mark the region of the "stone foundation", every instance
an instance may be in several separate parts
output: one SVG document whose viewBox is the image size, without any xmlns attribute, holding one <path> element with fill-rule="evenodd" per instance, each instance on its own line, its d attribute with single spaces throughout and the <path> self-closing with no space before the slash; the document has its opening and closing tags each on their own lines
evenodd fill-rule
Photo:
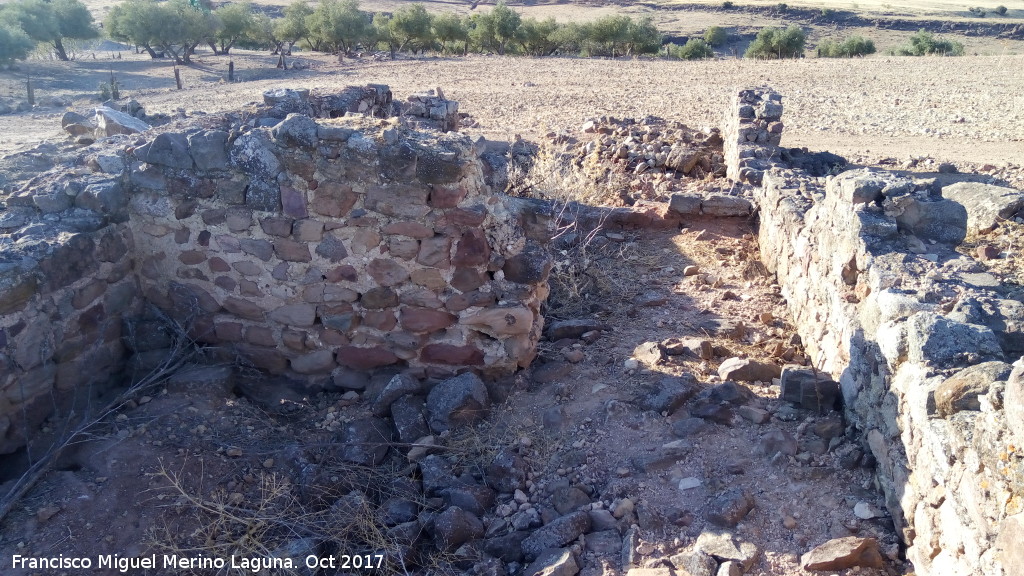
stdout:
<svg viewBox="0 0 1024 576">
<path fill-rule="evenodd" d="M 769 168 L 755 196 L 760 215 L 760 245 L 764 265 L 776 275 L 795 323 L 815 366 L 840 382 L 846 419 L 859 430 L 865 450 L 877 461 L 876 478 L 896 528 L 901 533 L 918 575 L 1014 575 L 1023 571 L 1019 538 L 1024 520 L 1024 459 L 1020 453 L 1023 371 L 1020 361 L 1011 376 L 1011 364 L 1024 353 L 1024 304 L 974 260 L 953 250 L 965 236 L 995 225 L 989 197 L 1021 198 L 1021 192 L 991 186 L 964 193 L 961 183 L 941 189 L 932 181 L 916 181 L 882 172 L 856 170 L 825 179 L 779 168 Z"/>
<path fill-rule="evenodd" d="M 439 378 L 468 368 L 493 379 L 530 364 L 544 323 L 539 308 L 547 294 L 549 224 L 536 205 L 490 194 L 484 183 L 478 148 L 467 136 L 410 131 L 404 118 L 372 119 L 395 110 L 388 87 L 368 86 L 332 95 L 280 90 L 267 94 L 266 104 L 245 115 L 208 116 L 131 136 L 118 136 L 92 148 L 80 166 L 60 168 L 36 178 L 11 198 L 0 222 L 6 235 L 0 275 L 0 454 L 24 444 L 23 431 L 38 425 L 54 409 L 54 397 L 119 368 L 123 357 L 122 317 L 138 314 L 143 299 L 158 306 L 202 343 L 214 345 L 227 357 L 313 384 L 344 385 L 352 373 L 386 369 Z M 458 112 L 442 96 L 430 95 L 442 122 Z"/>
</svg>

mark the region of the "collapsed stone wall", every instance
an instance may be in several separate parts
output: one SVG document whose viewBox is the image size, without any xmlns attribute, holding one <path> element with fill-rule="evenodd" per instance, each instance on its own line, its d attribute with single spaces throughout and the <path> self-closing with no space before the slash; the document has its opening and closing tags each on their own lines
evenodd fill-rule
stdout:
<svg viewBox="0 0 1024 576">
<path fill-rule="evenodd" d="M 162 129 L 104 139 L 73 161 L 35 179 L 7 199 L 2 216 L 0 279 L 0 454 L 24 444 L 23 432 L 39 424 L 54 408 L 52 397 L 121 367 L 124 354 L 122 319 L 139 314 L 143 300 L 154 304 L 190 329 L 192 337 L 262 369 L 313 384 L 344 385 L 355 373 L 383 369 L 406 371 L 422 377 L 442 377 L 469 368 L 486 377 L 498 377 L 530 364 L 543 326 L 540 307 L 547 294 L 549 223 L 533 204 L 493 195 L 483 182 L 479 145 L 465 136 L 411 131 L 401 118 L 373 119 L 395 110 L 387 87 L 372 86 L 333 95 L 278 90 L 267 95 L 265 105 L 245 112 L 172 123 Z"/>
<path fill-rule="evenodd" d="M 876 476 L 896 528 L 901 533 L 918 574 L 1018 574 L 1024 570 L 1020 538 L 1024 525 L 1024 461 L 1019 449 L 1024 425 L 1024 364 L 1010 365 L 1024 353 L 1024 303 L 973 259 L 953 249 L 969 234 L 983 234 L 1024 206 L 1024 195 L 1017 191 L 972 182 L 946 186 L 870 170 L 854 170 L 826 179 L 776 167 L 765 171 L 762 186 L 754 192 L 760 215 L 760 246 L 764 265 L 775 273 L 804 344 L 818 369 L 839 381 L 846 418 L 860 432 L 865 450 L 877 461 Z"/>
</svg>

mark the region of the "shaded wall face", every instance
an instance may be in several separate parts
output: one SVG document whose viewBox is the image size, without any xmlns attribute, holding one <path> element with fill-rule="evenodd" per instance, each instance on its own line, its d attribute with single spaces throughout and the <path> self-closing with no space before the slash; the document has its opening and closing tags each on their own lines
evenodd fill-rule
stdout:
<svg viewBox="0 0 1024 576">
<path fill-rule="evenodd" d="M 125 353 L 122 337 L 122 318 L 137 314 L 142 307 L 136 279 L 133 273 L 132 232 L 124 223 L 96 230 L 97 225 L 80 226 L 47 224 L 45 238 L 29 232 L 3 248 L 4 261 L 0 262 L 0 454 L 12 452 L 27 442 L 26 433 L 31 434 L 50 414 L 62 415 L 74 411 L 81 412 L 91 397 L 108 386 L 108 378 L 120 369 Z"/>
<path fill-rule="evenodd" d="M 140 280 L 146 297 L 178 317 L 194 317 L 194 336 L 203 342 L 229 346 L 244 359 L 270 372 L 309 378 L 326 378 L 337 371 L 408 367 L 439 374 L 470 366 L 485 374 L 505 374 L 529 363 L 543 323 L 538 308 L 546 296 L 547 258 L 540 246 L 527 238 L 512 207 L 485 192 L 478 154 L 467 137 L 423 135 L 365 120 L 342 119 L 317 123 L 294 115 L 273 128 L 255 128 L 228 142 L 222 132 L 160 137 L 179 141 L 177 157 L 154 156 L 153 150 L 176 148 L 157 139 L 147 152 L 148 163 L 133 170 L 129 220 L 138 240 Z"/>
</svg>

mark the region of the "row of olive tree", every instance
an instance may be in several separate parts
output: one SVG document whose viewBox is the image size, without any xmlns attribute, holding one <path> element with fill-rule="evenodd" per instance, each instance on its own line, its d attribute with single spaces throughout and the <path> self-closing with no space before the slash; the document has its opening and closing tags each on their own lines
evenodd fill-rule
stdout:
<svg viewBox="0 0 1024 576">
<path fill-rule="evenodd" d="M 17 59 L 23 59 L 40 44 L 47 45 L 56 57 L 65 61 L 70 59 L 65 43 L 65 39 L 87 39 L 96 37 L 100 34 L 93 24 L 93 18 L 85 6 L 78 0 L 17 0 L 0 6 L 0 63 L 8 63 Z"/>
<path fill-rule="evenodd" d="M 492 10 L 463 17 L 453 13 L 431 14 L 419 3 L 404 5 L 393 13 L 373 13 L 361 10 L 358 0 L 321 0 L 314 10 L 305 0 L 296 0 L 285 8 L 281 18 L 272 19 L 263 14 L 255 14 L 247 3 L 229 4 L 212 11 L 196 9 L 186 0 L 171 0 L 162 4 L 152 0 L 127 0 L 111 9 L 106 28 L 112 38 L 139 46 L 152 56 L 167 55 L 187 64 L 198 45 L 206 43 L 217 53 L 226 53 L 235 45 L 257 48 L 271 48 L 276 53 L 289 53 L 298 44 L 315 51 L 348 53 L 360 49 L 384 49 L 393 53 L 435 50 L 447 53 L 467 53 L 471 51 L 525 54 L 543 56 L 559 53 L 570 53 L 594 56 L 624 56 L 658 53 L 662 36 L 649 18 L 635 20 L 627 16 L 607 16 L 588 23 L 560 23 L 551 18 L 544 20 L 523 17 L 500 1 Z"/>
</svg>

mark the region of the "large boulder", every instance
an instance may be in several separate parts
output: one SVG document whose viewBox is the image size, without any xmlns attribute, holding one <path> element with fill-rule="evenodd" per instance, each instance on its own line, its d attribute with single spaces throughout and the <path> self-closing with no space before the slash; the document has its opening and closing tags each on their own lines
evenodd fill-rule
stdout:
<svg viewBox="0 0 1024 576">
<path fill-rule="evenodd" d="M 1024 192 L 1010 188 L 974 182 L 961 182 L 942 187 L 942 197 L 962 205 L 966 211 L 967 217 L 966 228 L 968 233 L 975 234 L 985 233 L 994 229 L 1000 222 L 1013 217 L 1024 208 Z"/>
<path fill-rule="evenodd" d="M 149 124 L 128 114 L 104 107 L 100 107 L 95 109 L 95 117 L 98 131 L 100 135 L 109 136 L 120 134 L 133 134 L 143 132 L 152 128 Z"/>
</svg>

